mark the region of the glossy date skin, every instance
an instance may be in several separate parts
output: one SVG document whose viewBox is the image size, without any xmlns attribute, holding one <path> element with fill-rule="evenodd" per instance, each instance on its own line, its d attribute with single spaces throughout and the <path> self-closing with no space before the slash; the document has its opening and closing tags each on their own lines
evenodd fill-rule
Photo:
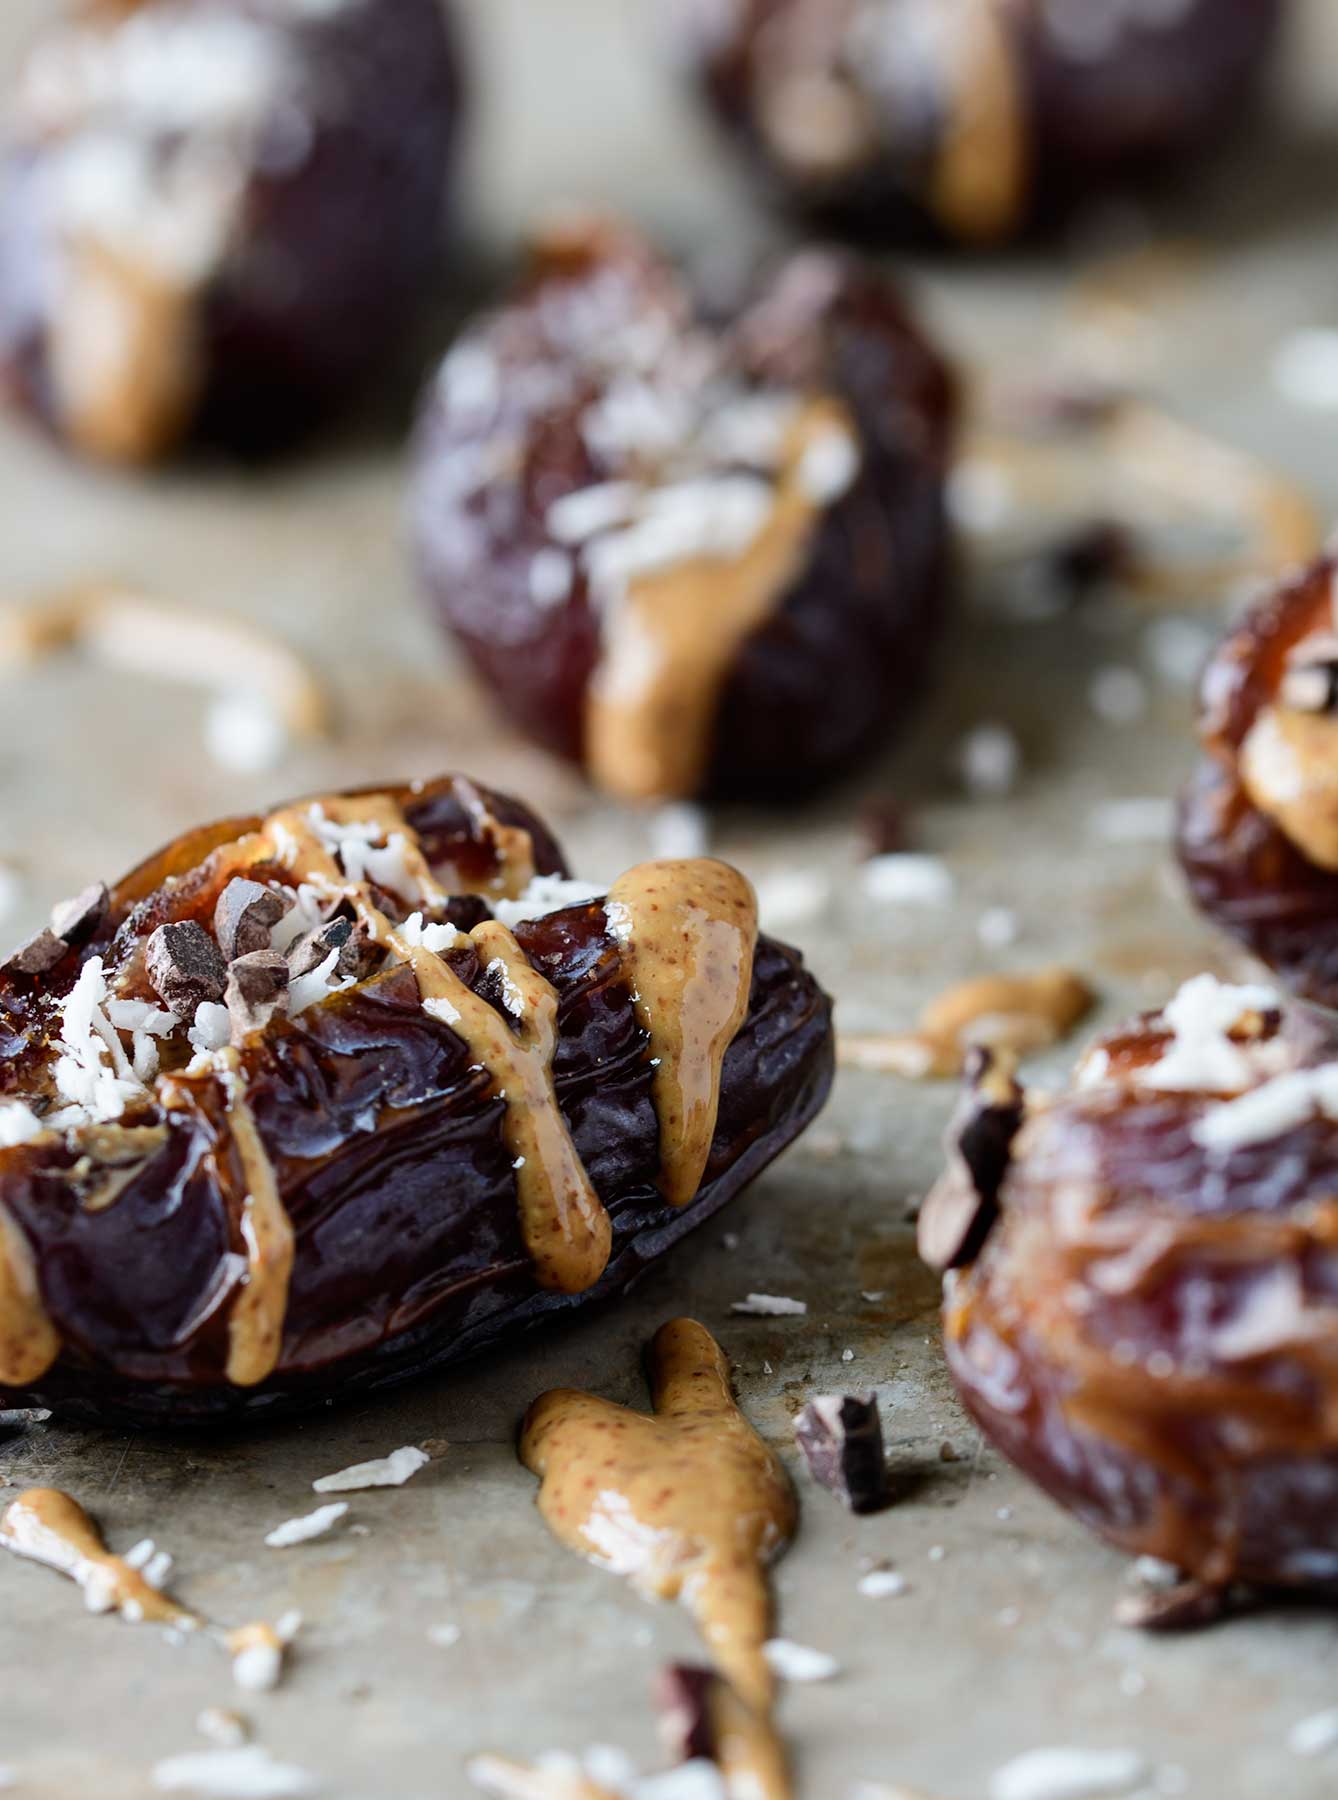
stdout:
<svg viewBox="0 0 1338 1800">
<path fill-rule="evenodd" d="M 279 32 L 298 96 L 277 95 L 239 161 L 240 188 L 226 242 L 189 294 L 190 392 L 169 418 L 113 445 L 83 441 L 59 390 L 54 347 L 63 226 L 50 198 L 62 137 L 37 131 L 12 132 L 0 183 L 0 375 L 11 399 L 57 436 L 86 454 L 134 463 L 157 461 L 191 444 L 214 445 L 250 455 L 284 447 L 338 410 L 389 362 L 440 273 L 464 95 L 464 69 L 454 25 L 438 0 L 399 0 L 389 8 L 360 1 L 299 14 L 270 0 L 141 0 L 135 5 L 101 7 L 107 30 L 149 32 L 157 22 L 185 31 L 194 23 L 258 22 Z M 132 130 L 148 161 L 178 155 L 196 132 L 200 159 L 217 154 L 204 113 L 193 120 L 188 102 L 172 129 L 142 119 Z M 137 258 L 97 212 L 93 223 L 133 277 Z M 200 226 L 189 196 L 178 200 L 171 230 L 187 238 Z M 33 49 L 50 53 L 63 28 L 58 22 Z M 159 88 L 172 83 L 165 52 L 156 80 Z M 94 0 L 84 12 L 95 23 L 100 13 Z M 92 114 L 81 121 L 85 132 L 98 128 Z"/>
<path fill-rule="evenodd" d="M 817 7 L 804 0 L 661 0 L 672 41 L 715 115 L 780 198 L 848 230 L 882 240 L 936 238 L 981 245 L 1053 225 L 1086 201 L 1134 182 L 1163 182 L 1223 136 L 1257 89 L 1286 10 L 1284 0 L 1191 0 L 1166 19 L 1139 18 L 1119 0 L 1098 0 L 1068 12 L 1084 29 L 1067 44 L 1061 24 L 1048 25 L 1042 0 L 888 0 Z M 969 64 L 986 27 L 1000 31 L 1010 65 L 1021 174 L 1009 203 L 972 215 L 944 209 L 935 193 L 936 177 L 952 127 L 953 109 L 987 106 Z M 830 107 L 830 126 L 818 139 L 811 138 L 815 113 Z M 797 141 L 783 121 L 786 113 L 806 125 Z M 785 83 L 793 83 L 793 110 L 784 101 Z"/>
<path fill-rule="evenodd" d="M 1332 630 L 1335 562 L 1329 557 L 1293 577 L 1253 609 L 1217 650 L 1203 680 L 1200 737 L 1205 754 L 1179 805 L 1178 852 L 1193 898 L 1208 918 L 1276 972 L 1298 996 L 1338 1007 L 1338 872 L 1318 865 L 1252 797 L 1242 776 L 1242 749 L 1262 710 L 1277 704 L 1286 669 L 1301 647 Z"/>
<path fill-rule="evenodd" d="M 1338 1593 L 1338 1221 L 1332 1200 L 1338 1126 L 1320 1115 L 1230 1152 L 1198 1142 L 1195 1128 L 1220 1096 L 1151 1090 L 1129 1078 L 1165 1053 L 1167 1037 L 1152 1021 L 1098 1047 L 1110 1060 L 1064 1094 L 1031 1105 L 1001 1186 L 999 1220 L 971 1265 L 948 1276 L 944 1310 L 946 1356 L 965 1405 L 992 1443 L 1081 1522 L 1124 1551 L 1162 1558 L 1211 1591 L 1245 1585 Z M 1265 1023 L 1261 1042 L 1286 1045 L 1274 1067 L 1295 1070 L 1326 1064 L 1338 1054 L 1338 1033 L 1317 1015 L 1290 1009 Z"/>
<path fill-rule="evenodd" d="M 0 1391 L 0 1405 L 49 1405 L 67 1419 L 177 1427 L 297 1411 L 348 1394 L 373 1391 L 472 1354 L 572 1306 L 609 1298 L 729 1199 L 803 1129 L 825 1100 L 833 1067 L 829 1003 L 793 951 L 763 938 L 757 948 L 746 1020 L 726 1053 L 716 1130 L 704 1181 L 687 1207 L 668 1208 L 656 1188 L 660 1149 L 646 1038 L 601 903 L 572 906 L 514 928 L 525 955 L 559 993 L 559 1042 L 553 1066 L 559 1107 L 613 1228 L 613 1252 L 598 1284 L 581 1293 L 547 1292 L 538 1284 L 518 1226 L 514 1161 L 501 1136 L 503 1106 L 463 1040 L 423 1008 L 412 968 L 388 967 L 296 1018 L 279 1020 L 241 1051 L 241 1083 L 297 1240 L 278 1367 L 261 1385 L 243 1388 L 227 1381 L 227 1317 L 239 1280 L 237 1184 L 219 1175 L 236 1150 L 218 1082 L 182 1076 L 170 1115 L 150 1106 L 124 1124 L 167 1124 L 166 1139 L 107 1206 L 93 1204 L 71 1134 L 0 1152 L 0 1198 L 31 1248 L 44 1302 L 64 1344 L 58 1362 L 29 1389 Z M 238 820 L 183 838 L 118 887 L 106 926 L 46 978 L 4 977 L 0 997 L 16 1054 L 4 1072 L 7 1092 L 20 1091 L 45 1038 L 45 994 L 67 992 L 83 959 L 101 953 L 111 970 L 128 965 L 145 936 L 165 918 L 210 918 L 219 881 L 208 853 L 257 825 Z M 449 780 L 398 795 L 430 863 L 470 887 L 487 885 L 494 855 Z M 494 820 L 529 831 L 538 874 L 563 874 L 562 855 L 548 832 L 519 804 L 479 789 Z M 470 987 L 500 1006 L 496 983 L 472 948 L 459 947 L 446 960 Z M 451 901 L 448 918 L 467 931 L 489 912 L 485 898 L 471 891 Z"/>
<path fill-rule="evenodd" d="M 697 797 L 787 800 L 829 782 L 903 725 L 925 685 L 946 612 L 947 558 L 943 491 L 955 406 L 950 375 L 886 282 L 853 260 L 814 251 L 795 256 L 747 295 L 711 310 L 644 240 L 617 226 L 596 228 L 580 247 L 544 245 L 512 305 L 472 326 L 447 362 L 426 404 L 419 434 L 411 509 L 420 572 L 429 600 L 507 716 L 525 734 L 562 757 L 588 766 L 587 708 L 601 658 L 602 603 L 576 558 L 570 589 L 556 601 L 534 594 L 534 571 L 554 550 L 548 511 L 563 497 L 637 474 L 629 460 L 591 446 L 588 413 L 629 373 L 617 361 L 597 374 L 591 366 L 603 347 L 648 330 L 667 331 L 678 353 L 697 341 L 741 389 L 831 395 L 851 416 L 861 464 L 852 486 L 822 513 L 799 565 L 733 655 L 715 705 Z M 451 398 L 462 354 L 493 367 L 495 394 L 476 402 Z M 476 465 L 496 472 L 472 482 L 464 472 Z M 644 797 L 688 798 L 677 790 Z"/>
</svg>

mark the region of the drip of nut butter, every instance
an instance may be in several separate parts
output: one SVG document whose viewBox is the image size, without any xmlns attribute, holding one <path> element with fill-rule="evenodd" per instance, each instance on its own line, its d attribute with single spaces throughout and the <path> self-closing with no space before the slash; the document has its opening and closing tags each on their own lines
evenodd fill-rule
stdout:
<svg viewBox="0 0 1338 1800">
<path fill-rule="evenodd" d="M 845 408 L 833 398 L 812 399 L 798 415 L 787 435 L 769 517 L 750 545 L 734 558 L 695 556 L 633 579 L 605 616 L 602 653 L 586 698 L 585 754 L 594 781 L 608 792 L 629 800 L 689 797 L 701 790 L 709 767 L 715 725 L 724 688 L 747 639 L 772 617 L 778 604 L 804 567 L 826 501 L 812 480 L 809 455 L 835 439 L 853 441 L 854 427 Z"/>
<path fill-rule="evenodd" d="M 61 1346 L 60 1337 L 44 1306 L 34 1258 L 27 1237 L 4 1205 L 0 1202 L 0 1385 L 20 1389 L 41 1378 L 58 1358 Z"/>
<path fill-rule="evenodd" d="M 946 989 L 923 1010 L 914 1033 L 841 1035 L 836 1049 L 841 1066 L 877 1073 L 890 1073 L 910 1079 L 950 1078 L 961 1073 L 968 1050 L 976 1046 L 1022 1055 L 1057 1043 L 1090 1010 L 1095 998 L 1089 985 L 1071 970 L 1058 966 L 1031 973 L 978 977 Z"/>
<path fill-rule="evenodd" d="M 1326 870 L 1338 870 L 1338 712 L 1335 708 L 1334 670 L 1338 667 L 1338 636 L 1325 630 L 1301 641 L 1284 672 L 1276 701 L 1260 710 L 1241 746 L 1239 760 L 1240 778 L 1253 804 L 1271 819 L 1313 865 Z"/>
<path fill-rule="evenodd" d="M 1027 95 L 1008 8 L 998 0 L 931 0 L 931 5 L 942 10 L 933 35 L 941 56 L 940 81 L 944 102 L 941 138 L 932 178 L 931 207 L 938 220 L 954 235 L 981 242 L 1004 236 L 1016 226 L 1024 210 L 1030 156 L 1027 123 Z"/>
<path fill-rule="evenodd" d="M 277 1179 L 250 1109 L 242 1095 L 240 1082 L 235 1075 L 229 1083 L 228 1123 L 241 1177 L 240 1230 L 247 1255 L 247 1273 L 228 1320 L 229 1352 L 226 1368 L 228 1380 L 238 1387 L 254 1387 L 271 1375 L 279 1362 L 295 1248 L 295 1234 L 278 1189 Z"/>
<path fill-rule="evenodd" d="M 211 1626 L 203 1617 L 163 1594 L 140 1568 L 108 1551 L 104 1538 L 88 1513 L 70 1494 L 54 1489 L 30 1489 L 17 1496 L 0 1515 L 0 1549 L 50 1568 L 74 1581 L 82 1590 L 88 1611 L 100 1614 L 113 1612 L 127 1622 L 154 1624 L 185 1632 L 203 1631 L 230 1656 L 238 1685 L 255 1690 L 276 1686 L 291 1633 L 260 1620 L 231 1630 Z"/>
<path fill-rule="evenodd" d="M 49 328 L 48 363 L 56 411 L 70 440 L 86 454 L 107 462 L 135 465 L 157 460 L 181 441 L 198 400 L 202 382 L 199 297 L 193 286 L 168 273 L 155 271 L 96 242 L 82 241 L 65 246 Z"/>
<path fill-rule="evenodd" d="M 778 1741 L 769 1721 L 776 1689 L 763 1651 L 773 1616 L 766 1569 L 793 1536 L 797 1518 L 794 1494 L 780 1461 L 745 1420 L 733 1396 L 727 1362 L 709 1332 L 689 1319 L 667 1323 L 652 1340 L 648 1371 L 655 1413 L 651 1417 L 571 1389 L 550 1392 L 532 1406 L 521 1434 L 521 1459 L 540 1479 L 539 1507 L 548 1525 L 566 1546 L 627 1578 L 647 1596 L 680 1600 L 692 1614 L 740 1709 L 727 1724 L 731 1745 L 731 1792 L 752 1792 L 764 1800 L 788 1800 L 790 1790 Z"/>
<path fill-rule="evenodd" d="M 669 1204 L 682 1208 L 696 1195 L 707 1166 L 717 1119 L 724 1057 L 747 1013 L 758 924 L 756 895 L 747 879 L 726 864 L 705 860 L 648 862 L 627 872 L 610 888 L 606 910 L 610 929 L 621 947 L 639 1021 L 650 1035 L 660 1139 L 661 1190 Z"/>
</svg>

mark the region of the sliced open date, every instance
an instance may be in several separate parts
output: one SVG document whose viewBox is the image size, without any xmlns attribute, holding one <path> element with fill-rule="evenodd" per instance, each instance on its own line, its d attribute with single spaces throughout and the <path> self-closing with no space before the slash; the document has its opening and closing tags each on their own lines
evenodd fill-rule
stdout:
<svg viewBox="0 0 1338 1800">
<path fill-rule="evenodd" d="M 554 1312 L 611 1294 L 753 1178 L 818 1112 L 832 1079 L 831 1006 L 794 951 L 757 936 L 753 892 L 742 876 L 717 861 L 647 863 L 604 890 L 569 881 L 557 843 L 525 807 L 457 778 L 318 799 L 186 834 L 112 890 L 108 907 L 54 960 L 11 959 L 0 972 L 0 1025 L 5 1051 L 0 1122 L 0 1406 L 49 1405 L 65 1416 L 172 1424 L 294 1408 L 392 1382 L 475 1351 Z"/>
<path fill-rule="evenodd" d="M 1086 1524 L 1123 1549 L 1169 1562 L 1199 1585 L 1139 1621 L 1163 1629 L 1212 1616 L 1211 1596 L 1237 1583 L 1338 1593 L 1338 1054 L 1335 1023 L 1264 988 L 1231 988 L 1203 976 L 1186 985 L 1167 1008 L 1094 1047 L 1067 1092 L 1029 1102 L 999 1183 L 991 1167 L 983 1200 L 997 1184 L 997 1215 L 966 1263 L 947 1276 L 944 1316 L 947 1357 L 965 1403 L 991 1442 Z M 959 1206 L 964 1163 L 926 1203 L 926 1215 Z"/>
<path fill-rule="evenodd" d="M 1336 559 L 1329 555 L 1288 580 L 1258 603 L 1226 638 L 1205 672 L 1200 730 L 1205 756 L 1180 805 L 1179 852 L 1194 898 L 1209 918 L 1271 967 L 1300 995 L 1330 1006 L 1338 1005 L 1338 729 Z"/>
</svg>

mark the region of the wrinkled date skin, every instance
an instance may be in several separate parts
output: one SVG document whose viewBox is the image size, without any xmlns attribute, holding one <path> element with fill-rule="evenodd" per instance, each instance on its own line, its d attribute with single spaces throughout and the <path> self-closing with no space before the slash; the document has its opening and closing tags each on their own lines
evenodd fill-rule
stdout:
<svg viewBox="0 0 1338 1800">
<path fill-rule="evenodd" d="M 354 1 L 301 13 L 268 0 L 141 0 L 136 4 L 91 0 L 82 13 L 89 29 L 135 38 L 136 50 L 102 54 L 104 87 L 120 95 L 113 68 L 134 69 L 119 100 L 70 103 L 73 115 L 49 130 L 40 117 L 11 130 L 0 192 L 0 371 L 11 399 L 85 454 L 128 462 L 153 462 L 192 442 L 257 454 L 286 446 L 336 410 L 390 361 L 441 267 L 464 94 L 463 65 L 450 16 L 439 0 Z M 182 337 L 190 364 L 184 390 L 161 419 L 113 442 L 86 439 L 61 390 L 56 339 L 61 298 L 89 276 L 73 269 L 81 232 L 104 273 L 112 265 L 131 307 L 161 306 L 161 287 L 176 280 L 176 250 L 206 230 L 196 189 L 170 171 L 192 157 L 225 165 L 238 188 L 217 251 L 185 277 L 184 321 L 118 321 L 127 335 L 143 333 L 146 359 Z M 257 26 L 273 37 L 280 77 L 240 144 L 221 135 L 174 70 L 173 49 L 156 47 L 155 31 L 179 40 L 230 26 Z M 86 138 L 102 145 L 96 153 L 119 169 L 121 151 L 143 161 L 142 192 L 119 196 L 125 217 L 92 196 L 75 222 L 63 218 L 52 195 L 74 185 L 65 160 Z M 171 239 L 165 275 L 137 230 L 153 206 L 163 208 L 156 236 Z M 39 38 L 33 52 L 58 68 L 69 17 Z M 166 113 L 131 97 L 146 89 L 174 96 Z M 228 64 L 203 44 L 201 64 Z"/>
<path fill-rule="evenodd" d="M 999 1191 L 1000 1215 L 974 1262 L 948 1275 L 944 1309 L 946 1355 L 965 1405 L 993 1445 L 1092 1530 L 1127 1552 L 1165 1559 L 1210 1590 L 1234 1584 L 1338 1592 L 1338 1212 L 1333 1197 L 1338 1125 L 1319 1117 L 1229 1151 L 1200 1144 L 1194 1130 L 1217 1096 L 1142 1088 L 1130 1077 L 1165 1053 L 1168 1038 L 1155 1019 L 1100 1046 L 1109 1065 L 1087 1069 L 1079 1086 L 1029 1107 Z M 1317 1015 L 1290 1009 L 1263 1020 L 1257 1040 L 1282 1070 L 1312 1067 L 1338 1057 L 1338 1033 Z"/>
<path fill-rule="evenodd" d="M 607 484 L 647 479 L 645 459 L 594 438 L 590 420 L 650 385 L 667 418 L 701 404 L 701 365 L 734 394 L 713 421 L 728 423 L 731 406 L 761 392 L 796 403 L 816 393 L 832 397 L 848 414 L 859 457 L 858 475 L 821 513 L 804 552 L 758 623 L 733 650 L 712 702 L 699 779 L 622 797 L 787 799 L 828 782 L 900 726 L 922 691 L 943 621 L 947 567 L 943 491 L 955 403 L 948 373 L 886 283 L 852 261 L 818 252 L 797 255 L 745 301 L 713 314 L 634 232 L 614 227 L 592 231 L 585 243 L 541 246 L 530 277 L 510 306 L 473 326 L 447 359 L 426 404 L 418 441 L 412 507 L 419 566 L 429 599 L 511 721 L 547 749 L 590 768 L 587 710 L 601 661 L 601 635 L 611 606 L 593 588 L 581 558 L 552 539 L 549 510 L 565 497 Z M 701 636 L 717 626 L 710 598 L 724 564 L 715 564 L 693 600 L 675 595 L 667 606 L 699 606 Z M 556 555 L 570 578 L 555 597 L 535 581 Z M 704 475 L 712 480 L 738 472 L 738 461 L 723 451 Z M 646 339 L 663 347 L 638 366 Z"/>
<path fill-rule="evenodd" d="M 884 239 L 935 237 L 972 243 L 996 241 L 1054 223 L 1092 196 L 1137 181 L 1161 181 L 1222 135 L 1257 88 L 1284 14 L 1284 0 L 1190 0 L 1155 17 L 1120 0 L 1095 0 L 1063 9 L 1035 0 L 842 0 L 825 7 L 795 0 L 662 0 L 670 39 L 716 115 L 782 199 L 856 232 Z M 955 134 L 999 105 L 999 71 L 988 64 L 995 33 L 1005 61 L 1003 100 L 1015 118 L 1009 134 L 1019 167 L 1012 193 L 981 208 L 945 206 L 938 188 Z"/>
<path fill-rule="evenodd" d="M 1334 560 L 1327 559 L 1293 578 L 1255 607 L 1218 649 L 1203 679 L 1200 734 L 1205 754 L 1179 808 L 1178 851 L 1193 897 L 1206 916 L 1273 969 L 1299 996 L 1338 1007 L 1338 871 L 1318 865 L 1252 797 L 1242 777 L 1241 750 L 1264 709 L 1278 705 L 1286 671 L 1310 641 L 1322 645 L 1333 628 Z M 1333 770 L 1338 779 L 1338 732 L 1335 728 Z"/>
<path fill-rule="evenodd" d="M 539 1287 L 517 1223 L 517 1183 L 494 1082 L 449 1025 L 425 1011 L 411 966 L 386 967 L 294 1018 L 279 1017 L 241 1048 L 239 1081 L 297 1240 L 278 1365 L 260 1385 L 242 1388 L 226 1380 L 227 1321 L 245 1264 L 235 1184 L 219 1176 L 236 1153 L 223 1084 L 212 1076 L 179 1076 L 170 1111 L 155 1101 L 127 1114 L 121 1125 L 165 1125 L 165 1138 L 105 1203 L 81 1159 L 86 1134 L 64 1131 L 0 1152 L 0 1201 L 30 1249 L 43 1301 L 64 1347 L 50 1372 L 22 1391 L 0 1390 L 0 1406 L 48 1405 L 68 1419 L 175 1427 L 286 1413 L 387 1386 L 478 1352 L 560 1312 L 617 1294 L 676 1241 L 724 1205 L 801 1131 L 827 1098 L 833 1063 L 830 1004 L 794 951 L 764 938 L 757 945 L 746 1017 L 725 1056 L 718 1118 L 705 1177 L 689 1205 L 671 1209 L 657 1192 L 658 1126 L 646 1040 L 602 903 L 572 906 L 514 927 L 525 956 L 559 994 L 554 1080 L 560 1109 L 613 1228 L 613 1247 L 604 1276 L 585 1293 L 556 1293 Z M 44 977 L 0 976 L 7 1094 L 32 1093 L 35 1067 L 50 1054 L 53 1008 L 91 956 L 102 955 L 109 974 L 136 966 L 146 937 L 165 920 L 211 919 L 220 884 L 218 855 L 261 822 L 239 819 L 183 837 L 116 888 L 105 924 Z M 450 780 L 393 792 L 431 867 L 464 888 L 445 916 L 466 932 L 485 918 L 496 853 Z M 478 789 L 493 820 L 528 831 L 538 874 L 565 874 L 560 849 L 526 807 Z M 467 939 L 445 957 L 456 974 L 500 1011 L 503 997 Z"/>
</svg>

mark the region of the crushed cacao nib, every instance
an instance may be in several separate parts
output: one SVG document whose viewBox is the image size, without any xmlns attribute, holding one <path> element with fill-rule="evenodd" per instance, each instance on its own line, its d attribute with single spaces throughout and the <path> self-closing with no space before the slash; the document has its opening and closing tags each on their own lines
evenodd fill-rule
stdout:
<svg viewBox="0 0 1338 1800">
<path fill-rule="evenodd" d="M 1007 1171 L 1013 1142 L 1022 1121 L 1025 1101 L 1014 1075 L 1012 1059 L 978 1045 L 969 1052 L 966 1068 L 966 1091 L 948 1134 L 949 1166 L 926 1200 L 918 1220 L 918 1247 L 923 1261 L 940 1272 L 967 1264 L 976 1258 L 998 1216 L 1000 1189 Z"/>
<path fill-rule="evenodd" d="M 56 966 L 70 949 L 66 942 L 48 928 L 44 928 L 11 951 L 5 959 L 3 967 L 6 971 L 27 975 L 37 975 L 47 973 Z"/>
<path fill-rule="evenodd" d="M 299 940 L 288 953 L 287 963 L 289 974 L 294 979 L 314 971 L 327 961 L 332 952 L 346 950 L 354 935 L 354 924 L 346 918 L 336 917 Z"/>
<path fill-rule="evenodd" d="M 290 909 L 281 894 L 255 881 L 239 877 L 230 881 L 219 898 L 214 913 L 214 930 L 221 953 L 227 962 L 269 949 L 272 929 Z"/>
<path fill-rule="evenodd" d="M 265 1029 L 284 1002 L 290 981 L 290 968 L 286 959 L 277 952 L 264 950 L 235 959 L 228 970 L 225 1001 L 230 1017 L 234 1043 L 239 1043 L 252 1033 Z"/>
<path fill-rule="evenodd" d="M 148 940 L 145 950 L 145 966 L 151 984 L 167 1008 L 183 1017 L 190 1016 L 201 1003 L 221 1001 L 227 984 L 228 972 L 224 957 L 213 937 L 195 920 L 161 925 Z"/>
<path fill-rule="evenodd" d="M 110 894 L 106 885 L 99 882 L 88 887 L 75 897 L 59 903 L 52 910 L 51 927 L 57 937 L 71 947 L 78 947 L 90 940 L 105 919 L 110 907 Z"/>
<path fill-rule="evenodd" d="M 818 1396 L 804 1407 L 795 1420 L 795 1439 L 815 1480 L 842 1500 L 853 1513 L 868 1513 L 887 1504 L 888 1492 L 883 1436 L 875 1392 Z"/>
<path fill-rule="evenodd" d="M 712 1713 L 712 1697 L 719 1678 L 711 1668 L 696 1665 L 671 1664 L 661 1671 L 654 1686 L 654 1699 L 659 1718 L 660 1736 L 668 1753 L 681 1763 L 696 1760 L 715 1761 L 718 1751 Z"/>
</svg>

